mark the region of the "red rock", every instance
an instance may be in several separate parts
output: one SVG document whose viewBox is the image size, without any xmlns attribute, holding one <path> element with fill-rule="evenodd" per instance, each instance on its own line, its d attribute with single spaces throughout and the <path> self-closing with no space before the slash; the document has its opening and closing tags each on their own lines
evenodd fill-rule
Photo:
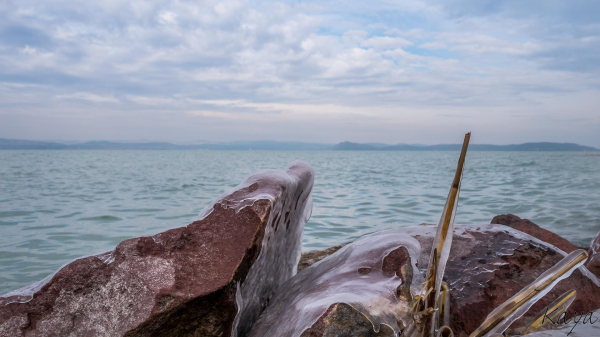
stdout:
<svg viewBox="0 0 600 337">
<path fill-rule="evenodd" d="M 375 332 L 372 324 L 366 317 L 349 305 L 342 303 L 335 303 L 329 307 L 325 313 L 309 328 L 302 333 L 299 337 L 334 337 L 338 336 L 351 337 L 395 337 L 394 331 L 385 325 L 380 325 L 380 331 Z"/>
<path fill-rule="evenodd" d="M 532 282 L 545 271 L 560 261 L 564 257 L 552 247 L 530 239 L 526 236 L 520 236 L 511 231 L 499 230 L 493 233 L 468 230 L 461 234 L 455 233 L 451 255 L 447 265 L 445 279 L 450 286 L 451 302 L 451 326 L 457 336 L 467 336 L 482 323 L 490 312 Z M 569 314 L 587 312 L 600 308 L 600 288 L 579 270 L 575 270 L 569 277 L 561 281 L 544 297 L 537 302 L 521 319 L 516 321 L 512 328 L 518 327 L 541 311 L 545 306 L 564 293 L 573 289 L 577 290 L 577 297 L 569 309 Z M 431 246 L 420 240 L 426 250 Z"/>
<path fill-rule="evenodd" d="M 338 245 L 322 250 L 316 250 L 308 252 L 302 253 L 300 261 L 298 265 L 298 272 L 315 263 L 319 261 L 336 252 L 343 247 L 349 243 L 344 244 Z"/>
<path fill-rule="evenodd" d="M 255 320 L 278 285 L 294 275 L 300 257 L 301 233 L 312 206 L 311 192 L 314 174 L 308 164 L 296 161 L 286 172 L 268 171 L 251 176 L 240 186 L 211 205 L 203 218 L 185 227 L 172 229 L 154 236 L 134 238 L 120 243 L 112 252 L 75 260 L 61 269 L 30 298 L 25 294 L 0 297 L 0 336 L 68 336 L 136 336 L 161 335 L 184 336 L 230 336 L 232 332 L 244 334 Z M 260 275 L 269 275 L 264 280 Z"/>
<path fill-rule="evenodd" d="M 249 337 L 282 336 L 300 336 L 305 337 L 328 336 L 364 337 L 371 336 L 381 337 L 399 333 L 408 321 L 408 308 L 407 299 L 421 282 L 416 264 L 420 253 L 420 246 L 417 240 L 405 234 L 383 231 L 362 238 L 339 249 L 336 253 L 305 269 L 281 286 L 266 309 L 252 328 Z"/>
<path fill-rule="evenodd" d="M 478 327 L 493 310 L 536 279 L 540 275 L 560 261 L 564 257 L 554 246 L 515 229 L 505 226 L 489 224 L 480 226 L 456 225 L 453 235 L 453 242 L 444 277 L 450 288 L 450 325 L 456 336 L 467 336 Z M 373 259 L 372 255 L 382 250 L 378 243 L 369 242 L 370 247 L 358 249 L 359 240 L 346 246 L 317 264 L 306 268 L 295 277 L 288 281 L 274 297 L 270 306 L 263 314 L 252 329 L 251 337 L 260 336 L 277 322 L 293 321 L 306 315 L 314 306 L 306 309 L 293 303 L 311 303 L 318 300 L 323 305 L 318 318 L 298 329 L 306 336 L 319 337 L 342 335 L 347 336 L 394 336 L 390 331 L 366 332 L 367 317 L 348 306 L 342 306 L 334 297 L 330 304 L 326 298 L 341 291 L 348 292 L 351 287 L 362 279 L 370 271 L 357 268 L 356 273 L 335 275 L 335 270 L 346 271 L 349 264 L 360 264 L 363 257 Z M 512 329 L 521 326 L 559 296 L 572 289 L 578 290 L 576 299 L 569 309 L 569 314 L 588 312 L 600 308 L 600 288 L 596 285 L 598 280 L 590 278 L 577 269 L 567 278 L 559 282 L 546 296 L 541 299 L 520 319 L 513 324 Z M 407 235 L 418 241 L 420 254 L 416 260 L 420 273 L 405 269 L 404 273 L 396 273 L 397 278 L 390 278 L 389 282 L 396 286 L 396 297 L 398 301 L 408 303 L 406 292 L 411 285 L 417 285 L 423 281 L 436 228 L 432 226 L 419 226 L 385 231 L 375 235 L 394 240 L 400 244 Z M 390 262 L 394 261 L 390 270 L 410 265 L 399 249 L 380 256 L 382 269 Z M 374 293 L 369 283 L 360 282 L 360 289 L 351 289 L 354 293 L 367 292 Z M 344 276 L 344 283 L 328 282 L 336 288 L 324 288 L 325 280 L 339 280 Z M 340 258 L 349 251 L 361 251 L 361 255 L 356 255 L 351 259 Z M 315 279 L 314 284 L 306 286 L 306 280 Z"/>
<path fill-rule="evenodd" d="M 509 226 L 515 229 L 528 234 L 538 239 L 553 245 L 567 253 L 569 253 L 579 248 L 560 236 L 539 226 L 527 219 L 522 219 L 514 214 L 505 214 L 503 215 L 499 215 L 494 217 L 491 222 L 493 224 L 500 224 Z"/>
</svg>

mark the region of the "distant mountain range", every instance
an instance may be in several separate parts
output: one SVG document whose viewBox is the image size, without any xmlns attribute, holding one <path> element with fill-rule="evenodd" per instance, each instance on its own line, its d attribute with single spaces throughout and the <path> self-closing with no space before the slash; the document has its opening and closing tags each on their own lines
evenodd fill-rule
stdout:
<svg viewBox="0 0 600 337">
<path fill-rule="evenodd" d="M 63 150 L 191 150 L 196 149 L 219 150 L 322 150 L 331 149 L 333 144 L 293 142 L 261 141 L 241 141 L 217 143 L 177 144 L 162 142 L 131 142 L 92 141 L 75 144 L 67 144 L 56 142 L 22 140 L 6 139 L 0 138 L 0 149 Z"/>
<path fill-rule="evenodd" d="M 0 149 L 37 150 L 191 150 L 195 149 L 218 150 L 323 150 L 346 151 L 460 151 L 462 144 L 442 144 L 436 145 L 402 144 L 391 145 L 380 143 L 361 143 L 343 142 L 336 145 L 320 143 L 263 141 L 241 141 L 217 143 L 175 144 L 164 142 L 144 142 L 132 143 L 126 142 L 92 141 L 82 143 L 68 144 L 56 142 L 4 139 L 0 137 Z M 469 151 L 600 151 L 596 148 L 570 143 L 539 142 L 508 145 L 469 144 Z"/>
<path fill-rule="evenodd" d="M 534 143 L 529 143 L 505 145 L 473 144 L 469 144 L 469 151 L 598 151 L 598 149 L 592 147 L 569 143 L 538 142 Z M 462 144 L 417 145 L 400 144 L 383 146 L 357 143 L 347 142 L 343 142 L 334 146 L 331 150 L 346 151 L 434 151 L 460 151 Z"/>
</svg>

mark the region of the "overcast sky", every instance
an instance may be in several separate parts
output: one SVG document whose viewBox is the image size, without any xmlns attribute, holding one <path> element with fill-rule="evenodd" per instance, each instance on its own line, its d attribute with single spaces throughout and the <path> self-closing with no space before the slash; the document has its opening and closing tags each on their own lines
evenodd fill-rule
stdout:
<svg viewBox="0 0 600 337">
<path fill-rule="evenodd" d="M 341 141 L 401 143 L 460 143 L 465 131 L 473 131 L 472 143 L 506 144 L 533 141 L 573 142 L 600 147 L 600 1 L 592 1 L 286 1 L 154 1 L 121 0 L 83 1 L 0 0 L 0 138 L 51 140 L 150 140 L 182 142 L 200 140 L 286 140 L 335 143 Z"/>
</svg>

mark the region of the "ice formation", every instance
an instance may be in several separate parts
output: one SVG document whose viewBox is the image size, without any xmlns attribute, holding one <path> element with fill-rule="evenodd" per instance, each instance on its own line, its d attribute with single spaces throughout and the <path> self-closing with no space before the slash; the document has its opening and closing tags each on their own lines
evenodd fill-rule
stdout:
<svg viewBox="0 0 600 337">
<path fill-rule="evenodd" d="M 311 192 L 313 183 L 312 170 L 305 162 L 294 162 L 285 173 L 278 171 L 262 171 L 236 188 L 236 190 L 258 183 L 260 179 L 278 180 L 283 187 L 277 199 L 272 197 L 273 193 L 259 189 L 245 195 L 243 199 L 237 199 L 235 193 L 219 198 L 218 202 L 224 207 L 238 209 L 250 206 L 257 200 L 268 198 L 273 203 L 262 241 L 260 254 L 250 269 L 244 281 L 237 284 L 236 300 L 238 309 L 232 332 L 232 337 L 245 336 L 262 311 L 266 308 L 277 287 L 295 275 L 301 254 L 301 247 L 304 224 L 309 220 L 312 210 L 312 196 Z M 200 213 L 199 218 L 207 216 L 213 208 L 214 204 Z M 304 172 L 308 170 L 312 173 L 309 177 L 299 177 L 296 172 Z M 303 189 L 298 189 L 298 184 L 304 185 Z"/>
<path fill-rule="evenodd" d="M 364 237 L 342 248 L 334 254 L 306 269 L 282 285 L 251 330 L 250 337 L 271 336 L 298 336 L 310 327 L 335 303 L 346 303 L 362 313 L 373 325 L 374 330 L 378 332 L 380 324 L 386 324 L 398 333 L 402 328 L 396 322 L 406 326 L 410 319 L 408 312 L 410 304 L 396 298 L 396 289 L 403 283 L 399 277 L 383 273 L 381 268 L 382 262 L 389 252 L 403 246 L 409 251 L 414 278 L 410 281 L 413 296 L 421 290 L 420 285 L 424 281 L 431 248 L 436 231 L 436 226 L 417 226 L 382 231 Z M 452 258 L 448 266 L 454 277 L 449 282 L 454 302 L 473 293 L 479 291 L 478 284 L 482 286 L 494 277 L 494 272 L 501 266 L 509 263 L 501 257 L 514 254 L 514 250 L 526 242 L 545 250 L 551 249 L 564 256 L 568 255 L 554 246 L 507 226 L 488 224 L 476 225 L 454 225 L 454 243 L 451 255 L 459 258 Z M 578 265 L 581 272 L 595 282 L 586 268 Z M 476 241 L 482 251 L 472 252 L 473 245 Z M 468 289 L 463 286 L 468 281 L 475 282 Z M 514 315 L 514 321 L 526 312 L 519 312 Z M 371 270 L 366 274 L 358 270 Z"/>
<path fill-rule="evenodd" d="M 535 289 L 540 290 L 537 294 L 527 301 L 521 306 L 505 318 L 485 335 L 487 337 L 492 337 L 498 334 L 502 334 L 506 330 L 518 319 L 522 317 L 535 303 L 551 291 L 556 284 L 562 280 L 570 276 L 573 271 L 584 264 L 585 260 L 582 260 L 573 268 L 561 276 L 549 283 L 545 288 L 541 289 L 539 287 Z M 573 257 L 579 254 L 582 251 L 574 251 L 558 264 L 547 270 L 538 277 L 534 283 L 538 284 L 540 285 L 549 281 L 553 275 L 557 273 L 562 268 L 564 263 L 569 257 Z M 487 316 L 491 317 L 502 309 L 498 307 Z M 509 302 L 518 297 L 522 293 L 519 292 L 505 302 Z"/>
<path fill-rule="evenodd" d="M 396 321 L 401 321 L 405 325 L 409 323 L 408 310 L 409 304 L 396 298 L 396 289 L 403 283 L 400 277 L 394 273 L 385 272 L 382 267 L 385 257 L 399 247 L 405 247 L 410 257 L 410 264 L 415 271 L 421 248 L 418 241 L 399 230 L 388 230 L 366 236 L 342 248 L 336 253 L 324 260 L 304 270 L 282 286 L 250 333 L 250 337 L 275 336 L 298 336 L 315 322 L 334 303 L 346 303 L 365 315 L 372 322 L 374 331 L 379 331 L 380 324 L 386 324 L 397 333 L 401 330 Z M 411 281 L 411 290 L 413 294 L 419 291 L 422 278 L 418 272 Z"/>
</svg>

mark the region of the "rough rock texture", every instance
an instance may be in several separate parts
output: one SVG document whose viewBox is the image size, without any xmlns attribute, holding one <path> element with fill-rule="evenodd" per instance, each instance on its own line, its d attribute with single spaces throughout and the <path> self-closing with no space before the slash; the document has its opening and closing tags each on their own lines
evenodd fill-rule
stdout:
<svg viewBox="0 0 600 337">
<path fill-rule="evenodd" d="M 337 303 L 330 306 L 324 314 L 308 329 L 301 334 L 301 337 L 337 337 L 341 336 L 348 337 L 395 337 L 393 330 L 385 325 L 381 325 L 379 333 L 374 331 L 372 323 L 362 314 L 347 304 L 341 303 Z"/>
<path fill-rule="evenodd" d="M 267 171 L 251 176 L 233 191 L 222 197 L 203 212 L 202 218 L 185 227 L 172 229 L 154 236 L 134 238 L 121 243 L 111 252 L 75 260 L 61 269 L 42 286 L 34 289 L 32 294 L 16 291 L 0 297 L 0 336 L 153 336 L 157 335 L 184 336 L 226 336 L 253 323 L 278 285 L 294 275 L 300 255 L 300 243 L 302 228 L 310 213 L 312 202 L 310 195 L 313 181 L 313 171 L 307 163 L 295 162 L 285 171 Z M 270 278 L 263 280 L 251 279 L 262 262 L 267 260 L 273 269 L 266 271 Z M 250 313 L 240 319 L 244 309 Z M 284 245 L 287 249 L 270 249 Z M 243 295 L 238 289 L 246 289 Z"/>
<path fill-rule="evenodd" d="M 386 325 L 380 324 L 378 333 L 374 331 L 372 323 L 361 313 L 356 310 L 351 306 L 344 303 L 335 303 L 329 307 L 325 313 L 309 328 L 302 333 L 300 337 L 335 337 L 339 336 L 352 337 L 396 337 L 394 331 Z M 410 302 L 412 299 L 411 289 L 410 289 L 414 271 L 411 266 L 409 253 L 403 246 L 390 252 L 383 258 L 382 265 L 382 272 L 394 275 L 400 279 L 400 284 L 396 289 L 396 297 L 405 302 Z M 371 268 L 359 268 L 357 271 L 360 276 L 372 272 Z M 336 252 L 347 243 L 339 246 L 335 246 L 320 252 L 325 252 L 334 248 Z M 399 327 L 403 328 L 402 322 L 397 321 Z M 325 257 L 321 255 L 321 260 Z"/>
<path fill-rule="evenodd" d="M 281 286 L 272 299 L 269 305 L 252 328 L 249 337 L 284 336 L 385 336 L 393 332 L 399 333 L 410 321 L 408 314 L 409 301 L 412 294 L 417 292 L 422 280 L 416 264 L 421 254 L 419 242 L 414 238 L 401 232 L 384 231 L 365 236 L 339 249 L 336 253 L 304 270 Z"/>
<path fill-rule="evenodd" d="M 579 248 L 560 236 L 539 226 L 527 219 L 522 219 L 514 214 L 504 214 L 496 216 L 492 219 L 491 224 L 499 224 L 506 225 L 520 231 L 528 234 L 538 239 L 553 245 L 567 253 L 569 253 Z"/>
<path fill-rule="evenodd" d="M 542 273 L 561 260 L 564 254 L 553 246 L 538 239 L 509 227 L 494 225 L 468 226 L 457 225 L 454 232 L 453 245 L 444 278 L 450 288 L 451 326 L 457 336 L 466 336 L 482 323 L 486 316 L 495 308 L 534 280 Z M 569 310 L 570 314 L 583 311 L 587 312 L 600 308 L 600 289 L 593 280 L 582 274 L 581 270 L 577 270 L 569 277 L 559 282 L 553 290 L 532 307 L 524 317 L 511 326 L 515 328 L 540 311 L 555 298 L 572 289 L 577 289 L 577 297 Z M 333 306 L 306 330 L 307 336 L 325 336 L 335 335 L 334 331 L 343 331 L 353 324 L 357 324 L 357 329 L 363 329 L 366 317 L 357 312 L 351 314 L 347 312 L 352 307 L 342 309 L 338 306 Z M 395 230 L 414 237 L 421 244 L 421 255 L 417 265 L 424 277 L 435 232 L 434 226 L 420 226 Z M 528 223 L 526 227 L 533 228 L 534 224 Z M 362 334 L 349 334 L 346 336 L 359 336 Z M 393 336 L 391 333 L 376 336 Z M 306 268 L 303 272 L 310 272 L 311 268 Z"/>
<path fill-rule="evenodd" d="M 307 267 L 308 267 L 336 252 L 341 248 L 349 243 L 345 243 L 340 245 L 335 246 L 322 250 L 316 250 L 308 252 L 302 253 L 300 261 L 298 265 L 298 273 Z"/>
<path fill-rule="evenodd" d="M 586 263 L 586 267 L 593 273 L 600 278 L 600 231 L 592 241 L 590 246 L 589 255 L 588 261 Z"/>
<path fill-rule="evenodd" d="M 482 231 L 475 228 L 460 231 L 459 227 L 455 231 L 451 257 L 446 267 L 445 279 L 450 288 L 451 326 L 457 335 L 462 336 L 467 335 L 480 325 L 490 312 L 533 281 L 542 273 L 560 261 L 564 256 L 553 247 L 528 236 L 504 230 Z M 570 314 L 583 311 L 587 312 L 600 308 L 600 289 L 588 277 L 583 275 L 579 270 L 575 270 L 570 277 L 559 282 L 551 292 L 535 304 L 521 320 L 516 322 L 512 327 L 518 327 L 520 322 L 524 322 L 539 312 L 553 300 L 571 289 L 577 289 L 577 298 L 568 310 Z M 419 240 L 426 251 L 430 251 L 432 239 L 424 238 Z"/>
</svg>

